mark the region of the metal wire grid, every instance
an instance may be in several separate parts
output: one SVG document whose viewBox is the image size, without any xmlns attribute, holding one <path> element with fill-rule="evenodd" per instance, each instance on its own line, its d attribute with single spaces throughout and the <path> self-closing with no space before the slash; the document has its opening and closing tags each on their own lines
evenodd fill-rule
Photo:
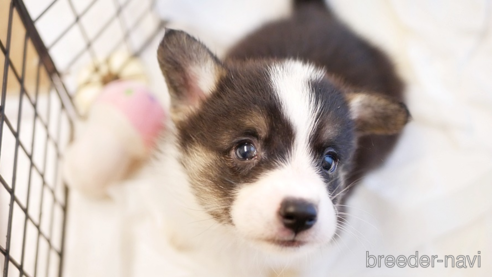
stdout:
<svg viewBox="0 0 492 277">
<path fill-rule="evenodd" d="M 54 59 L 60 76 L 64 80 L 69 92 L 73 94 L 78 92 L 77 90 L 89 82 L 91 78 L 77 85 L 75 81 L 75 71 L 79 69 L 81 64 L 86 64 L 90 61 L 94 62 L 94 75 L 98 74 L 100 64 L 102 60 L 107 59 L 110 54 L 120 50 L 130 53 L 134 56 L 138 56 L 162 28 L 164 23 L 152 13 L 155 5 L 155 0 L 88 0 L 84 1 L 66 0 L 26 0 L 23 2 L 32 1 L 50 1 L 44 10 L 40 11 L 34 20 L 34 24 L 39 27 L 46 25 L 50 27 L 50 20 L 52 24 L 60 12 L 67 14 L 67 10 L 72 14 L 59 21 L 65 24 L 60 32 L 56 34 L 49 32 L 41 35 L 46 40 L 46 49 Z M 111 76 L 116 79 L 119 73 L 132 61 L 129 57 Z M 67 52 L 71 52 L 70 58 L 58 59 L 57 51 Z M 107 9 L 107 12 L 97 14 L 92 11 Z M 142 25 L 151 26 L 153 28 L 142 28 Z M 76 43 L 66 43 L 73 39 Z M 89 21 L 97 21 L 96 25 Z M 108 41 L 108 36 L 114 41 Z"/>
<path fill-rule="evenodd" d="M 5 241 L 0 237 L 0 268 L 3 268 L 3 277 L 12 276 L 62 276 L 65 232 L 67 209 L 68 191 L 60 176 L 60 167 L 63 160 L 63 150 L 71 138 L 74 122 L 78 117 L 78 113 L 72 102 L 73 96 L 76 92 L 76 86 L 72 79 L 75 65 L 98 60 L 115 51 L 122 45 L 134 56 L 139 55 L 162 28 L 163 23 L 151 13 L 155 1 L 147 1 L 148 6 L 129 25 L 122 15 L 125 10 L 134 9 L 130 6 L 138 0 L 111 0 L 115 11 L 104 21 L 93 35 L 89 34 L 88 28 L 81 22 L 96 5 L 96 0 L 91 1 L 81 10 L 77 8 L 78 2 L 71 0 L 52 0 L 40 11 L 29 10 L 29 1 L 15 0 L 1 0 L 7 5 L 0 6 L 6 16 L 4 22 L 0 19 L 0 28 L 4 23 L 6 27 L 6 37 L 0 37 L 0 67 L 3 63 L 0 110 L 0 218 L 4 209 L 3 215 L 7 222 L 6 226 L 0 225 L 0 233 L 6 232 Z M 57 16 L 52 11 L 62 3 L 69 6 L 74 19 L 49 41 L 45 45 L 46 38 L 36 30 L 44 18 Z M 113 34 L 107 32 L 116 21 L 124 35 L 101 55 L 95 45 Z M 60 51 L 58 47 L 76 28 L 79 32 L 84 46 L 78 51 Z M 131 34 L 143 32 L 138 27 L 149 17 L 154 17 L 154 29 L 146 34 L 143 40 L 141 36 L 139 46 L 131 41 Z M 56 59 L 57 54 L 71 55 L 67 63 Z M 16 112 L 8 114 L 8 105 L 15 105 Z M 129 60 L 122 63 L 120 70 L 124 69 Z M 31 125 L 24 123 L 28 121 L 27 115 L 31 117 Z M 97 74 L 98 69 L 96 65 L 93 74 Z M 22 58 L 15 60 L 16 53 Z M 143 1 L 139 0 L 140 5 L 144 5 Z"/>
</svg>

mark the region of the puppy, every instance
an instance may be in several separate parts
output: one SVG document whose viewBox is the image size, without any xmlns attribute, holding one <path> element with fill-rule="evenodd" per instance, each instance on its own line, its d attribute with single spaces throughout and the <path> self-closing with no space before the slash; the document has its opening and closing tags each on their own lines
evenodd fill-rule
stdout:
<svg viewBox="0 0 492 277">
<path fill-rule="evenodd" d="M 402 101 L 403 85 L 396 75 L 390 62 L 380 51 L 355 35 L 335 18 L 321 1 L 296 1 L 293 13 L 289 18 L 268 24 L 245 38 L 230 50 L 222 62 L 196 39 L 181 31 L 167 30 L 158 50 L 158 60 L 171 96 L 172 133 L 161 140 L 161 150 L 154 162 L 156 184 L 166 187 L 166 195 L 162 200 L 166 208 L 166 236 L 177 251 L 190 257 L 202 268 L 193 276 L 327 276 L 321 265 L 339 231 L 341 221 L 340 206 L 355 183 L 369 170 L 381 164 L 395 143 L 399 134 L 409 118 L 409 113 Z"/>
</svg>

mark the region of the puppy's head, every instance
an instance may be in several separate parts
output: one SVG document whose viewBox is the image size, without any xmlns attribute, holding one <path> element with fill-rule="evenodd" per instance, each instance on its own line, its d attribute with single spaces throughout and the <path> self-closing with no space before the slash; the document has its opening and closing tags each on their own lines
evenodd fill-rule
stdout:
<svg viewBox="0 0 492 277">
<path fill-rule="evenodd" d="M 178 140 L 182 158 L 193 191 L 202 208 L 221 224 L 232 226 L 238 236 L 261 248 L 286 252 L 300 252 L 328 243 L 333 237 L 337 228 L 337 215 L 336 206 L 345 185 L 344 178 L 350 166 L 358 134 L 391 134 L 399 132 L 406 122 L 408 117 L 406 109 L 397 102 L 372 94 L 344 91 L 321 69 L 296 61 L 254 61 L 237 64 L 232 62 L 227 64 L 222 63 L 202 44 L 183 32 L 168 30 L 158 50 L 158 58 L 171 95 L 172 115 L 178 131 Z"/>
</svg>

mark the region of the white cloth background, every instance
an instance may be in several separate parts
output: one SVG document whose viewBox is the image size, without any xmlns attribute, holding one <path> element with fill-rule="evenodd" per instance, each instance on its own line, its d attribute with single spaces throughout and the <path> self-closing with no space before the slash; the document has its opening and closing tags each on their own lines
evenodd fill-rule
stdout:
<svg viewBox="0 0 492 277">
<path fill-rule="evenodd" d="M 343 240 L 338 243 L 340 249 L 327 263 L 331 264 L 330 276 L 492 276 L 492 15 L 492 0 L 458 0 L 454 1 L 432 0 L 331 0 L 330 4 L 343 20 L 359 33 L 389 53 L 407 84 L 407 100 L 413 119 L 406 128 L 400 142 L 386 164 L 366 177 L 349 201 L 352 216 Z M 94 201 L 73 193 L 71 198 L 65 276 L 78 277 L 119 276 L 186 276 L 192 262 L 173 253 L 163 241 L 158 231 L 159 217 L 152 213 L 152 201 L 141 197 L 138 191 L 146 190 L 143 184 L 126 184 L 113 189 L 113 200 L 105 202 Z M 180 26 L 201 38 L 220 54 L 239 37 L 265 20 L 287 14 L 289 1 L 239 1 L 213 0 L 202 1 L 182 0 L 159 1 L 159 9 L 165 17 L 175 20 L 174 26 Z M 475 255 L 481 250 L 481 268 L 453 269 L 437 264 L 434 269 L 366 268 L 366 250 L 375 255 L 410 255 L 417 251 L 422 255 Z M 166 100 L 164 85 L 154 56 L 156 47 L 152 46 L 144 57 L 153 76 L 154 88 Z"/>
</svg>

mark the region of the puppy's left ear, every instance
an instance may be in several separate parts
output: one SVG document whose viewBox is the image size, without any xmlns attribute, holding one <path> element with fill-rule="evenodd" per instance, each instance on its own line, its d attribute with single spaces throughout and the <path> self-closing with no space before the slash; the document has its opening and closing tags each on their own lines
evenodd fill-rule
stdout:
<svg viewBox="0 0 492 277">
<path fill-rule="evenodd" d="M 358 92 L 356 93 L 348 93 L 347 98 L 349 105 L 351 116 L 356 124 L 356 130 L 358 134 L 363 135 L 371 134 L 384 135 L 398 134 L 410 119 L 410 114 L 405 104 L 377 94 Z"/>
<path fill-rule="evenodd" d="M 171 98 L 171 111 L 175 120 L 186 116 L 191 111 L 198 107 L 209 95 L 214 89 L 219 79 L 226 71 L 216 56 L 212 54 L 208 48 L 196 39 L 184 32 L 176 30 L 167 29 L 165 35 L 158 48 L 158 61 L 162 72 L 165 78 Z"/>
</svg>

